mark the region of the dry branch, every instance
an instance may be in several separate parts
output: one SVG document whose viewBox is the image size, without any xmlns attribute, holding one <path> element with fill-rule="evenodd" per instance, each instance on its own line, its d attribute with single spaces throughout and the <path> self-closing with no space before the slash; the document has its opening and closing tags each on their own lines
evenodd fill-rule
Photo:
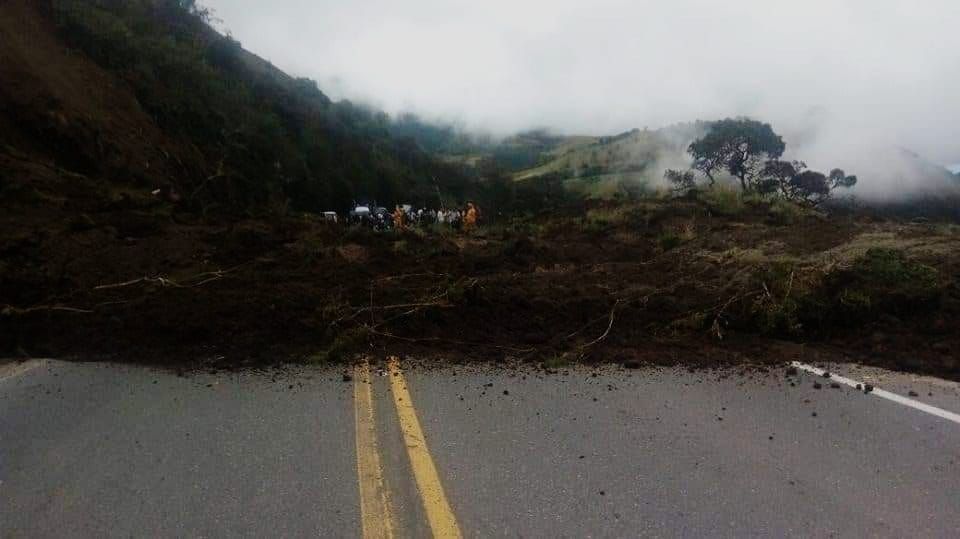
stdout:
<svg viewBox="0 0 960 539">
<path fill-rule="evenodd" d="M 607 328 L 601 336 L 594 340 L 589 343 L 579 346 L 581 350 L 588 348 L 597 344 L 607 338 L 613 326 L 615 318 L 616 309 L 620 304 L 623 300 L 618 299 L 614 304 L 609 314 L 609 320 Z"/>
<path fill-rule="evenodd" d="M 104 290 L 122 288 L 142 283 L 158 284 L 164 287 L 183 288 L 195 288 L 211 282 L 219 280 L 228 274 L 250 263 L 251 262 L 247 262 L 228 269 L 206 272 L 191 276 L 182 281 L 187 283 L 199 279 L 201 281 L 190 284 L 183 284 L 163 276 L 148 277 L 146 276 L 118 283 L 96 286 L 93 290 Z"/>
<path fill-rule="evenodd" d="M 80 314 L 91 314 L 95 311 L 59 305 L 42 305 L 26 308 L 18 308 L 11 305 L 4 305 L 0 310 L 0 314 L 5 316 L 18 315 L 23 315 L 35 312 L 49 311 L 75 313 Z"/>
</svg>

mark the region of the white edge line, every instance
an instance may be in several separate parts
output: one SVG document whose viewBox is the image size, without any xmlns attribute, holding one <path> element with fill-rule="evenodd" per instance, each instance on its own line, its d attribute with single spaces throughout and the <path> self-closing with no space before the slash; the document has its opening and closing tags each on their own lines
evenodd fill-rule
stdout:
<svg viewBox="0 0 960 539">
<path fill-rule="evenodd" d="M 938 417 L 960 424 L 960 414 L 958 414 L 936 407 L 878 388 L 874 388 L 870 394 L 919 410 Z M 829 380 L 847 385 L 854 388 L 858 386 L 864 388 L 867 384 L 860 382 L 831 373 Z M 823 376 L 827 371 L 799 362 L 795 361 L 790 364 L 794 367 L 819 376 Z"/>
</svg>

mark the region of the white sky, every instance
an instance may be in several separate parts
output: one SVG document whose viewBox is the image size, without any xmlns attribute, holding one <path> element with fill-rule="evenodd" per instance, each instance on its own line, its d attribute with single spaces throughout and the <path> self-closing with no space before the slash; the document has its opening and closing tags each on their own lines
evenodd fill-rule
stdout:
<svg viewBox="0 0 960 539">
<path fill-rule="evenodd" d="M 408 110 L 500 133 L 544 125 L 568 133 L 610 134 L 636 127 L 656 127 L 680 121 L 747 115 L 772 122 L 794 148 L 803 147 L 825 161 L 880 144 L 905 146 L 939 163 L 960 163 L 960 0 L 335 0 L 202 0 L 245 47 L 295 75 L 313 77 L 330 96 L 368 102 L 392 113 Z"/>
</svg>

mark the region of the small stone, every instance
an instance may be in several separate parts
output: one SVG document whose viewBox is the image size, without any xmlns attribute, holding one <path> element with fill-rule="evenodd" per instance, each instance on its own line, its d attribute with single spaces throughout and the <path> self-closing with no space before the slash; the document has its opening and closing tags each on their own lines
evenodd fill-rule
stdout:
<svg viewBox="0 0 960 539">
<path fill-rule="evenodd" d="M 503 393 L 505 395 L 509 395 L 509 391 L 508 390 L 504 390 Z"/>
<path fill-rule="evenodd" d="M 817 417 L 818 413 L 817 415 L 817 412 L 812 412 L 812 417 Z"/>
</svg>

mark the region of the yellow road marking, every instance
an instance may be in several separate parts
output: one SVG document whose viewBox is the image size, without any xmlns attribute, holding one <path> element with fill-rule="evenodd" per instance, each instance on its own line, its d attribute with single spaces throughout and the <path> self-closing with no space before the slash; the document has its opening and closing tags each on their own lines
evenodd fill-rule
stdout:
<svg viewBox="0 0 960 539">
<path fill-rule="evenodd" d="M 444 493 L 438 474 L 430 453 L 397 357 L 391 357 L 388 361 L 392 389 L 402 432 L 416 482 L 433 535 L 438 538 L 462 538 L 457 521 Z"/>
<path fill-rule="evenodd" d="M 355 368 L 354 384 L 356 435 L 356 446 L 357 466 L 360 496 L 362 532 L 365 539 L 394 538 L 394 521 L 389 499 L 384 485 L 383 474 L 377 440 L 373 403 L 372 386 L 369 364 L 366 360 Z"/>
</svg>

